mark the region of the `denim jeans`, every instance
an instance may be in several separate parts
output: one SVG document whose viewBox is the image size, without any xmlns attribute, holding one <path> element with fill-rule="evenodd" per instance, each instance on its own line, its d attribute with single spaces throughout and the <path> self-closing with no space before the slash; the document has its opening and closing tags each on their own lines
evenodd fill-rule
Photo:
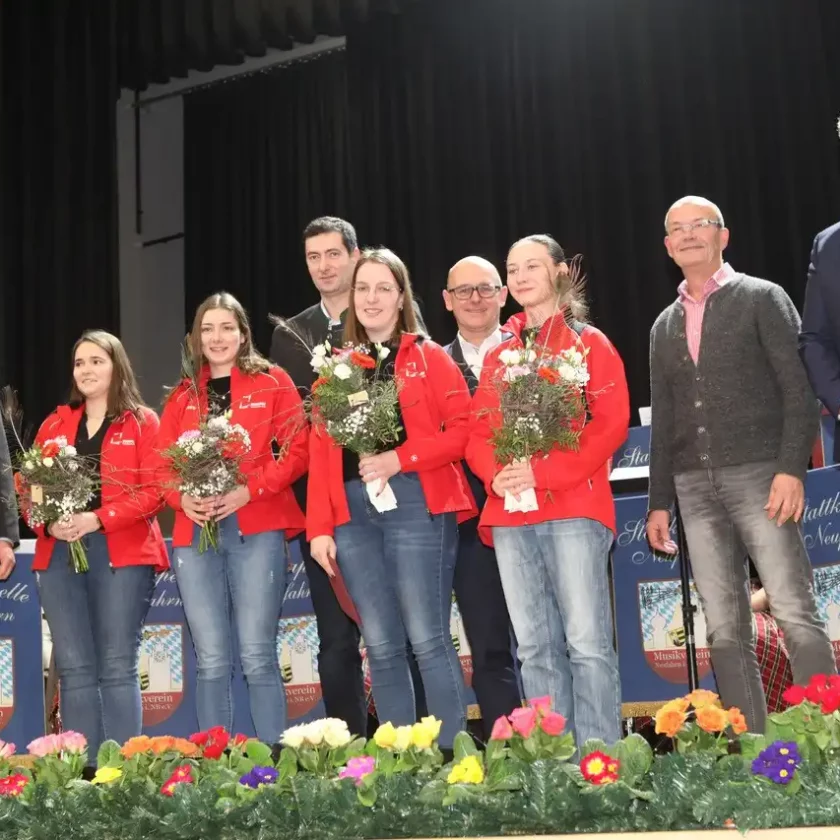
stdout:
<svg viewBox="0 0 840 840">
<path fill-rule="evenodd" d="M 60 706 L 64 729 L 82 732 L 87 737 L 89 762 L 94 764 L 99 747 L 104 738 L 122 743 L 141 733 L 142 711 L 138 664 L 142 625 L 149 607 L 154 586 L 154 569 L 150 566 L 111 567 L 105 534 L 95 533 L 83 538 L 90 569 L 78 575 L 70 568 L 67 542 L 57 541 L 48 569 L 35 573 L 41 604 L 51 632 L 60 684 Z"/>
<path fill-rule="evenodd" d="M 197 659 L 197 718 L 202 731 L 218 724 L 231 730 L 233 726 L 232 680 L 234 667 L 233 654 L 233 634 L 235 629 L 242 671 L 247 682 L 251 713 L 257 737 L 266 744 L 276 744 L 286 727 L 286 703 L 276 648 L 278 625 L 287 582 L 287 561 L 283 531 L 268 531 L 246 537 L 239 532 L 237 516 L 233 514 L 220 522 L 218 548 L 198 553 L 200 529 L 195 526 L 192 546 L 173 549 L 173 565 Z"/>
<path fill-rule="evenodd" d="M 620 690 L 617 655 L 614 648 L 612 611 L 608 575 L 608 557 L 614 535 L 602 524 L 590 519 L 567 519 L 516 527 L 493 527 L 493 535 L 501 579 L 517 642 L 526 697 L 551 696 L 553 708 L 567 718 L 567 729 L 574 732 L 579 747 L 588 739 L 599 738 L 611 745 L 620 738 Z"/>
<path fill-rule="evenodd" d="M 389 480 L 399 505 L 395 510 L 379 513 L 372 507 L 361 480 L 355 479 L 345 483 L 351 521 L 336 528 L 337 561 L 362 623 L 362 631 L 370 667 L 373 693 L 379 721 L 403 726 L 416 721 L 415 700 L 407 647 L 409 641 L 421 674 L 429 713 L 442 721 L 440 745 L 451 748 L 454 736 L 466 726 L 464 678 L 450 632 L 451 601 L 458 540 L 455 514 L 430 515 L 417 473 L 399 474 Z"/>
<path fill-rule="evenodd" d="M 751 732 L 765 733 L 767 708 L 755 647 L 744 547 L 748 551 L 768 596 L 772 613 L 783 632 L 795 683 L 807 683 L 813 674 L 835 674 L 835 659 L 829 638 L 818 614 L 813 587 L 812 570 L 799 526 L 791 521 L 780 527 L 769 519 L 764 509 L 775 473 L 775 462 L 761 462 L 736 466 L 686 472 L 674 478 L 695 584 L 703 609 L 712 663 L 723 703 L 741 708 Z"/>
</svg>

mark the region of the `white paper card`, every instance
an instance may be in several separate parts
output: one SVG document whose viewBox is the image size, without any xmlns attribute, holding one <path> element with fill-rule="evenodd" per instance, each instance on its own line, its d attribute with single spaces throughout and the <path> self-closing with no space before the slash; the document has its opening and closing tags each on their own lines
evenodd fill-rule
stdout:
<svg viewBox="0 0 840 840">
<path fill-rule="evenodd" d="M 366 489 L 370 500 L 377 512 L 381 513 L 396 509 L 398 505 L 395 495 L 388 482 L 385 482 L 384 488 L 380 494 L 379 491 L 382 483 L 381 480 L 376 480 L 366 483 Z"/>
<path fill-rule="evenodd" d="M 537 511 L 539 507 L 536 495 L 535 489 L 530 488 L 521 492 L 519 499 L 518 501 L 513 494 L 508 491 L 505 492 L 504 503 L 504 508 L 506 512 L 530 512 Z"/>
</svg>

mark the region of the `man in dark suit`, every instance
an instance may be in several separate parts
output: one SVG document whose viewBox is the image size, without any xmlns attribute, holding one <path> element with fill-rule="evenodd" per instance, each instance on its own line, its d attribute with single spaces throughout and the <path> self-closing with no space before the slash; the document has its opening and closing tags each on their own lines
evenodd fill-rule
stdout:
<svg viewBox="0 0 840 840">
<path fill-rule="evenodd" d="M 8 443 L 2 421 L 0 421 L 0 580 L 6 580 L 11 574 L 15 566 L 14 548 L 19 544 L 19 538 L 18 515 L 12 470 Z"/>
<path fill-rule="evenodd" d="M 459 527 L 459 551 L 454 580 L 455 593 L 472 653 L 473 669 L 472 683 L 481 711 L 485 737 L 489 738 L 495 720 L 521 705 L 521 696 L 511 644 L 510 623 L 494 550 L 482 544 L 477 531 L 478 519 L 472 519 Z M 477 389 L 485 355 L 509 337 L 500 327 L 500 313 L 508 294 L 494 265 L 479 257 L 466 257 L 450 270 L 443 295 L 446 307 L 454 316 L 458 325 L 458 335 L 446 348 L 463 372 L 471 393 Z M 487 495 L 481 481 L 464 464 L 465 472 L 480 510 Z"/>
<path fill-rule="evenodd" d="M 350 223 L 337 217 L 320 217 L 309 223 L 303 233 L 306 264 L 313 282 L 320 295 L 320 301 L 275 327 L 270 354 L 271 360 L 284 368 L 306 399 L 317 374 L 311 367 L 311 348 L 326 341 L 335 346 L 341 346 L 346 312 L 350 304 L 352 279 L 360 253 L 356 231 Z M 360 650 L 360 630 L 342 607 L 326 573 L 311 556 L 304 534 L 298 540 L 309 584 L 320 642 L 318 658 L 320 679 L 326 715 L 344 720 L 353 734 L 365 735 L 369 725 Z M 305 511 L 307 479 L 305 475 L 294 486 L 295 496 Z M 418 709 L 425 715 L 425 700 L 419 680 L 419 674 L 414 672 Z M 425 330 L 418 308 L 418 324 Z"/>
<path fill-rule="evenodd" d="M 819 233 L 814 240 L 808 276 L 799 345 L 800 355 L 807 371 L 812 388 L 831 416 L 840 422 L 840 222 Z M 840 434 L 835 434 L 834 459 L 840 461 Z"/>
</svg>

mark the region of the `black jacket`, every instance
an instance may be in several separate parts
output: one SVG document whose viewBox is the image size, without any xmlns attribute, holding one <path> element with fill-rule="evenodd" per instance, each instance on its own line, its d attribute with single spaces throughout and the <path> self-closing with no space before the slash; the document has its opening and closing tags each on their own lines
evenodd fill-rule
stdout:
<svg viewBox="0 0 840 840">
<path fill-rule="evenodd" d="M 9 540 L 16 547 L 19 543 L 19 535 L 18 514 L 10 454 L 3 422 L 0 422 L 0 537 Z"/>
</svg>

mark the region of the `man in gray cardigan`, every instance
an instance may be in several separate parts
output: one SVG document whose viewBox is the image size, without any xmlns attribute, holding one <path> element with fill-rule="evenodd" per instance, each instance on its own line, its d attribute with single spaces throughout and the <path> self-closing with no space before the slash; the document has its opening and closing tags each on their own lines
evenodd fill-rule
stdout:
<svg viewBox="0 0 840 840">
<path fill-rule="evenodd" d="M 722 258 L 730 236 L 718 207 L 704 198 L 689 196 L 673 204 L 665 218 L 665 248 L 684 274 L 677 299 L 660 314 L 651 330 L 650 351 L 652 426 L 648 539 L 654 550 L 672 553 L 677 549 L 669 535 L 670 507 L 678 499 L 696 584 L 705 615 L 713 667 L 723 703 L 741 708 L 751 732 L 764 733 L 767 710 L 754 644 L 744 546 L 757 569 L 788 647 L 795 681 L 802 684 L 818 673 L 835 673 L 834 653 L 816 609 L 811 569 L 799 525 L 804 509 L 804 479 L 818 428 L 818 407 L 796 350 L 800 319 L 788 295 L 776 284 L 735 272 Z"/>
</svg>

